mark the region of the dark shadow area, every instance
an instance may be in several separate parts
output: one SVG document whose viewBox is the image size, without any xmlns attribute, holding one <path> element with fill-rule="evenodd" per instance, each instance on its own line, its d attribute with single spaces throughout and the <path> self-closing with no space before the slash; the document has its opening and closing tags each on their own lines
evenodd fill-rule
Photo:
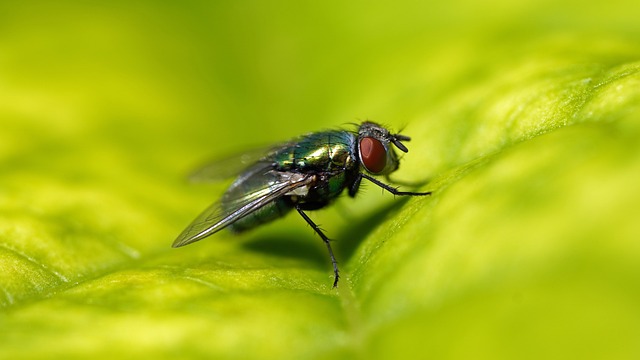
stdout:
<svg viewBox="0 0 640 360">
<path fill-rule="evenodd" d="M 320 266 L 326 266 L 330 263 L 329 256 L 325 249 L 324 245 L 319 237 L 313 233 L 313 230 L 309 228 L 309 235 L 292 236 L 283 232 L 281 236 L 275 236 L 271 235 L 262 237 L 258 237 L 243 244 L 243 247 L 251 251 L 282 257 L 300 259 L 318 264 Z M 301 218 L 300 221 L 305 222 Z"/>
<path fill-rule="evenodd" d="M 366 217 L 356 218 L 355 217 L 350 220 L 350 224 L 346 226 L 334 237 L 337 241 L 332 242 L 332 246 L 339 255 L 343 262 L 349 260 L 365 238 L 375 229 L 389 217 L 394 215 L 411 197 L 405 196 L 398 196 L 387 206 L 381 208 Z"/>
</svg>

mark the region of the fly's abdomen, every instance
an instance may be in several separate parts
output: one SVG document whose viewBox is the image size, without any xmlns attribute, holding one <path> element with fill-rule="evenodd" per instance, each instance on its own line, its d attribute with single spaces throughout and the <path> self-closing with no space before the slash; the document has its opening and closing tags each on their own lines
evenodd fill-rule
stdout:
<svg viewBox="0 0 640 360">
<path fill-rule="evenodd" d="M 252 229 L 260 225 L 270 222 L 286 215 L 292 208 L 289 198 L 283 197 L 272 202 L 264 206 L 252 213 L 238 220 L 229 226 L 229 229 L 233 232 L 239 233 L 243 231 Z"/>
<path fill-rule="evenodd" d="M 268 162 L 260 162 L 255 164 L 239 176 L 227 190 L 219 202 L 223 213 L 230 214 L 236 211 L 242 211 L 242 208 L 248 206 L 255 207 L 255 210 L 249 211 L 247 215 L 229 225 L 230 230 L 237 232 L 248 230 L 286 215 L 293 207 L 289 197 L 283 196 L 268 201 L 261 202 L 289 182 L 294 180 L 291 173 L 281 172 L 272 169 L 272 164 Z"/>
</svg>

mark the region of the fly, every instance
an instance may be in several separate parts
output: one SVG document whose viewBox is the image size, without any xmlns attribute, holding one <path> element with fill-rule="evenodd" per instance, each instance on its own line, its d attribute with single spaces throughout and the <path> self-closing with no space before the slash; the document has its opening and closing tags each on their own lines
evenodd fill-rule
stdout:
<svg viewBox="0 0 640 360">
<path fill-rule="evenodd" d="M 388 175 L 398 169 L 399 160 L 391 144 L 404 153 L 409 151 L 402 142 L 411 140 L 408 136 L 392 133 L 381 125 L 367 121 L 360 125 L 357 132 L 335 130 L 312 133 L 258 152 L 244 154 L 240 157 L 215 162 L 196 171 L 191 178 L 197 181 L 208 181 L 217 180 L 233 175 L 237 177 L 220 199 L 198 216 L 174 241 L 173 247 L 180 247 L 203 239 L 225 228 L 238 233 L 282 217 L 294 208 L 321 238 L 326 246 L 333 266 L 334 278 L 333 287 L 337 286 L 339 278 L 338 266 L 328 238 L 324 233 L 308 216 L 305 211 L 319 209 L 328 205 L 346 189 L 350 197 L 355 197 L 364 178 L 394 195 L 411 196 L 429 196 L 432 192 L 403 192 L 376 179 L 372 175 Z"/>
</svg>

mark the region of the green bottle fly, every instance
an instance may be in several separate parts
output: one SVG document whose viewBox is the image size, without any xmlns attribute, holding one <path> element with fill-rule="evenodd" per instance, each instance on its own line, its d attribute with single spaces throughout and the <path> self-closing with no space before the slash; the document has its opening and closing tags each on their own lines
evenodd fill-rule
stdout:
<svg viewBox="0 0 640 360">
<path fill-rule="evenodd" d="M 199 180 L 217 179 L 236 171 L 235 167 L 240 167 L 238 176 L 221 198 L 193 221 L 175 240 L 172 247 L 179 247 L 201 240 L 227 227 L 236 233 L 248 230 L 281 217 L 295 209 L 324 241 L 329 253 L 334 271 L 334 287 L 338 285 L 339 275 L 337 263 L 328 238 L 304 211 L 320 209 L 330 204 L 346 189 L 350 197 L 354 197 L 358 191 L 362 178 L 366 179 L 396 195 L 421 196 L 431 192 L 402 192 L 376 179 L 370 175 L 387 175 L 398 169 L 399 160 L 391 144 L 403 152 L 409 151 L 401 141 L 410 141 L 409 137 L 398 134 L 391 134 L 386 128 L 369 121 L 361 123 L 357 132 L 337 130 L 312 133 L 273 147 L 257 155 L 244 154 L 237 159 L 227 159 L 207 165 L 193 175 Z"/>
</svg>

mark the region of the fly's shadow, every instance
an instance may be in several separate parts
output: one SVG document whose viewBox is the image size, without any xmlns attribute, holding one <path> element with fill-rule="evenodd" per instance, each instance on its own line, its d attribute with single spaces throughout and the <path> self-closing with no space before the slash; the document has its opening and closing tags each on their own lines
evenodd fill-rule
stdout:
<svg viewBox="0 0 640 360">
<path fill-rule="evenodd" d="M 335 237 L 338 241 L 333 242 L 336 248 L 337 255 L 345 262 L 351 258 L 363 241 L 369 237 L 369 234 L 376 230 L 387 219 L 397 213 L 409 199 L 409 197 L 397 197 L 394 201 L 372 213 L 368 216 L 360 218 L 351 218 L 348 226 L 345 226 L 339 234 Z"/>
<path fill-rule="evenodd" d="M 274 256 L 301 260 L 315 263 L 318 266 L 324 266 L 328 263 L 328 257 L 321 244 L 321 240 L 310 230 L 308 237 L 301 232 L 297 232 L 299 235 L 286 234 L 283 230 L 282 234 L 276 235 L 259 236 L 247 242 L 243 243 L 244 248 L 251 251 Z M 292 213 L 291 217 L 295 217 Z M 314 241 L 318 241 L 317 245 Z"/>
<path fill-rule="evenodd" d="M 251 251 L 274 256 L 301 260 L 315 263 L 319 267 L 329 266 L 330 260 L 322 245 L 322 240 L 309 228 L 305 227 L 308 233 L 295 231 L 297 235 L 288 234 L 284 231 L 278 234 L 260 236 L 243 243 L 244 248 Z M 410 199 L 407 197 L 397 197 L 394 201 L 372 213 L 368 216 L 359 218 L 353 217 L 349 219 L 349 225 L 342 228 L 327 226 L 322 226 L 332 240 L 331 245 L 336 248 L 336 257 L 339 263 L 345 264 L 352 256 L 365 239 L 388 218 L 398 211 Z M 296 218 L 296 214 L 292 214 L 288 217 Z M 303 219 L 294 219 L 300 221 Z"/>
</svg>

